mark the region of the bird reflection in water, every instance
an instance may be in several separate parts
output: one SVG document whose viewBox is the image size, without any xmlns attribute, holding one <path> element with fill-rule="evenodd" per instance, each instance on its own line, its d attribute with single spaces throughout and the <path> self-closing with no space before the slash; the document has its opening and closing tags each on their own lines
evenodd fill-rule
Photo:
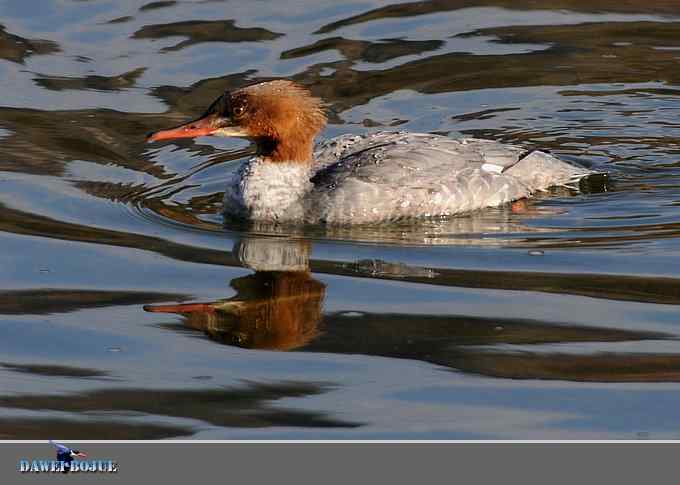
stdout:
<svg viewBox="0 0 680 485">
<path fill-rule="evenodd" d="M 236 296 L 216 302 L 145 306 L 146 311 L 182 315 L 185 327 L 202 331 L 210 338 L 220 343 L 253 349 L 292 350 L 346 354 L 357 354 L 419 360 L 461 372 L 502 378 L 563 380 L 589 382 L 680 382 L 680 356 L 664 354 L 647 354 L 623 351 L 614 345 L 619 342 L 629 345 L 637 342 L 671 340 L 676 337 L 664 333 L 603 326 L 585 326 L 568 322 L 543 321 L 509 317 L 481 317 L 464 314 L 369 313 L 354 311 L 341 311 L 322 314 L 326 286 L 311 275 L 310 268 L 310 243 L 302 239 L 260 236 L 244 239 L 235 245 L 234 254 L 243 266 L 253 269 L 256 273 L 231 280 Z M 442 279 L 426 269 L 385 262 L 373 262 L 367 272 L 365 263 L 360 261 L 345 268 L 352 276 L 390 279 L 408 277 Z M 495 284 L 504 289 L 517 289 L 517 279 L 499 280 Z M 562 351 L 568 344 L 579 352 L 567 353 Z M 586 287 L 593 282 L 585 278 L 582 285 Z"/>
<path fill-rule="evenodd" d="M 234 254 L 244 266 L 255 270 L 254 274 L 232 280 L 230 285 L 237 293 L 232 298 L 206 303 L 195 303 L 171 305 L 150 305 L 143 308 L 147 311 L 179 314 L 183 316 L 188 327 L 204 331 L 211 339 L 224 343 L 247 348 L 278 350 L 290 350 L 304 346 L 318 335 L 326 286 L 312 277 L 309 268 L 310 245 L 307 241 L 278 238 L 243 239 L 234 246 Z"/>
</svg>

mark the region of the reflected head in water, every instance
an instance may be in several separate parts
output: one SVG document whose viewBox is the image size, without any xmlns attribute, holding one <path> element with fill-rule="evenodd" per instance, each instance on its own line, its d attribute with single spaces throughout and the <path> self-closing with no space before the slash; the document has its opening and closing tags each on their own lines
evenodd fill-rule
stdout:
<svg viewBox="0 0 680 485">
<path fill-rule="evenodd" d="M 204 331 L 210 338 L 223 343 L 248 348 L 278 350 L 291 350 L 305 345 L 319 334 L 318 327 L 322 317 L 322 308 L 326 285 L 312 277 L 309 271 L 309 242 L 295 240 L 272 238 L 257 239 L 244 239 L 235 245 L 234 252 L 243 265 L 255 270 L 254 274 L 232 280 L 230 285 L 237 293 L 234 297 L 213 302 L 170 305 L 157 305 L 144 307 L 146 311 L 155 312 L 176 313 L 184 317 L 184 322 L 188 327 Z"/>
</svg>

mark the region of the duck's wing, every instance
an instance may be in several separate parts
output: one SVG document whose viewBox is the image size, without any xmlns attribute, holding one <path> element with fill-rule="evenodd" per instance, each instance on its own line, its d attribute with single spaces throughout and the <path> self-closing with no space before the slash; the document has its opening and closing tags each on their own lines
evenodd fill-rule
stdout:
<svg viewBox="0 0 680 485">
<path fill-rule="evenodd" d="M 363 136 L 346 135 L 331 139 L 320 144 L 315 152 L 317 164 L 316 172 L 312 180 L 315 186 L 327 186 L 336 185 L 347 177 L 362 179 L 375 183 L 379 180 L 386 183 L 395 182 L 403 178 L 410 179 L 417 175 L 421 182 L 442 180 L 435 175 L 440 172 L 448 178 L 454 177 L 460 171 L 472 169 L 492 173 L 501 173 L 518 163 L 527 154 L 531 152 L 523 148 L 511 145 L 505 145 L 494 141 L 474 139 L 453 139 L 438 135 L 414 133 L 380 133 Z"/>
<path fill-rule="evenodd" d="M 315 175 L 310 179 L 314 186 L 313 195 L 321 220 L 350 222 L 417 217 L 425 215 L 448 215 L 496 205 L 530 195 L 533 191 L 567 183 L 577 171 L 580 177 L 588 171 L 574 167 L 548 154 L 494 141 L 469 138 L 455 139 L 437 135 L 410 133 L 380 133 L 366 136 L 345 136 L 330 140 L 318 148 L 319 163 Z"/>
</svg>

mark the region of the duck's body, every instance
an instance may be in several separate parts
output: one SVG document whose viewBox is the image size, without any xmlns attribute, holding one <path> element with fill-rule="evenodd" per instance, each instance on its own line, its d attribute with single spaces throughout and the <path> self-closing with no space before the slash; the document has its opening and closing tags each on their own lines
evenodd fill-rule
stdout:
<svg viewBox="0 0 680 485">
<path fill-rule="evenodd" d="M 189 136 L 193 133 L 247 136 L 256 140 L 260 154 L 242 165 L 232 176 L 225 191 L 224 211 L 227 216 L 253 220 L 338 224 L 363 224 L 437 216 L 446 216 L 499 205 L 529 196 L 536 191 L 555 186 L 572 184 L 593 172 L 564 162 L 546 153 L 491 141 L 471 138 L 455 139 L 433 134 L 383 132 L 366 135 L 345 135 L 321 142 L 312 153 L 312 139 L 325 121 L 317 100 L 300 88 L 286 81 L 276 81 L 245 88 L 223 101 L 222 117 L 235 107 L 246 106 L 257 118 L 235 125 L 232 120 L 228 126 L 205 122 L 216 110 L 210 111 L 198 122 L 155 134 L 153 140 Z M 277 126 L 276 97 L 283 101 L 280 107 L 286 113 L 284 131 Z M 291 109 L 290 98 L 302 105 L 300 114 Z M 259 95 L 267 98 L 258 112 Z M 254 131 L 268 124 L 262 135 Z M 245 96 L 249 101 L 239 104 Z"/>
<path fill-rule="evenodd" d="M 458 140 L 431 134 L 383 132 L 364 136 L 343 135 L 320 143 L 314 153 L 314 163 L 310 165 L 286 162 L 272 164 L 258 156 L 244 163 L 229 181 L 224 198 L 225 215 L 256 220 L 338 224 L 361 224 L 436 216 L 446 216 L 499 205 L 529 196 L 534 192 L 554 186 L 571 184 L 591 172 L 566 163 L 548 154 L 492 141 L 468 138 Z"/>
</svg>

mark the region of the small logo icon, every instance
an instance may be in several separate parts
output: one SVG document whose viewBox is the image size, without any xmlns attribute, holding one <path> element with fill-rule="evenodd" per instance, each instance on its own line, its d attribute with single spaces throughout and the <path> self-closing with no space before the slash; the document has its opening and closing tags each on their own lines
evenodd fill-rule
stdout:
<svg viewBox="0 0 680 485">
<path fill-rule="evenodd" d="M 86 473 L 90 472 L 99 473 L 118 473 L 118 463 L 113 460 L 85 460 L 87 454 L 79 450 L 70 447 L 49 439 L 49 443 L 56 448 L 56 459 L 49 460 L 39 459 L 20 459 L 17 470 L 21 473 Z"/>
<path fill-rule="evenodd" d="M 50 440 L 49 442 L 57 448 L 56 454 L 56 458 L 58 462 L 63 462 L 63 473 L 68 473 L 71 469 L 71 462 L 76 458 L 86 458 L 87 454 L 78 450 L 70 448 L 62 444 Z"/>
</svg>

